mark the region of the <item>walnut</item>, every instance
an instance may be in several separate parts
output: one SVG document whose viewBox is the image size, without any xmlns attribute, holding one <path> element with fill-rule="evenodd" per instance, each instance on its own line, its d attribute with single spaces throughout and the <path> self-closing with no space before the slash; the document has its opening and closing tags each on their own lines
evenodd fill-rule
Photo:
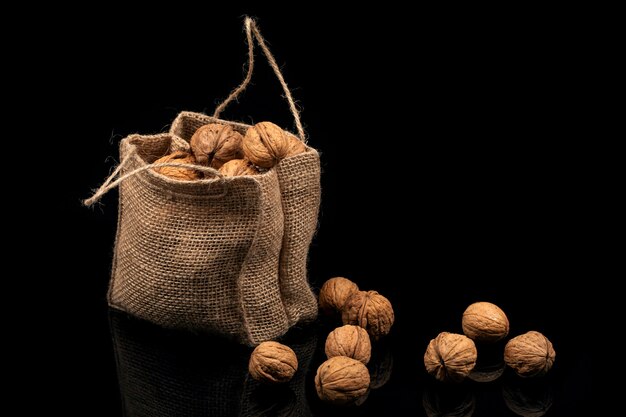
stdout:
<svg viewBox="0 0 626 417">
<path fill-rule="evenodd" d="M 483 342 L 495 342 L 500 340 L 507 336 L 509 331 L 509 322 L 507 317 L 503 311 L 496 305 L 488 302 L 477 302 L 469 306 L 463 314 L 462 323 L 463 332 L 470 338 L 476 341 Z"/>
<path fill-rule="evenodd" d="M 378 340 L 389 333 L 395 318 L 393 309 L 389 300 L 375 291 L 359 291 L 352 294 L 346 301 L 342 310 L 342 319 L 344 324 L 351 324 L 358 325 L 366 329 L 370 335 L 374 340 Z"/>
<path fill-rule="evenodd" d="M 289 134 L 287 134 L 289 142 L 288 150 L 287 153 L 286 157 L 294 156 L 295 155 L 306 152 L 307 149 L 305 144 L 301 140 L 294 136 Z"/>
<path fill-rule="evenodd" d="M 328 280 L 324 283 L 320 291 L 319 298 L 319 302 L 320 310 L 326 314 L 330 314 L 334 312 L 341 311 L 348 297 L 359 290 L 357 284 L 343 277 L 336 277 Z"/>
<path fill-rule="evenodd" d="M 354 359 L 342 356 L 337 356 L 329 359 L 320 365 L 315 376 L 315 385 L 318 396 L 321 400 L 337 404 L 351 404 L 356 402 L 368 393 L 370 381 L 370 376 L 368 371 L 364 364 Z"/>
<path fill-rule="evenodd" d="M 504 359 L 507 365 L 514 369 L 517 374 L 523 377 L 539 376 L 548 372 L 552 367 L 554 363 L 556 354 L 552 344 L 544 335 L 536 331 L 530 331 L 512 339 L 506 344 L 504 352 Z"/>
<path fill-rule="evenodd" d="M 201 172 L 192 169 L 180 167 L 173 167 L 166 166 L 164 167 L 160 167 L 154 168 L 154 171 L 160 174 L 180 180 L 188 181 L 201 179 L 203 175 Z M 184 151 L 177 151 L 164 156 L 154 162 L 156 164 L 173 162 L 177 163 L 194 164 L 196 163 L 194 156 Z"/>
<path fill-rule="evenodd" d="M 332 331 L 327 337 L 325 345 L 325 352 L 328 358 L 336 356 L 346 356 L 358 360 L 364 364 L 368 363 L 371 357 L 371 345 L 369 336 L 366 330 L 358 326 L 350 325 L 344 325 Z"/>
<path fill-rule="evenodd" d="M 239 159 L 243 157 L 242 144 L 243 138 L 241 134 L 228 125 L 212 123 L 198 128 L 190 140 L 190 145 L 197 162 L 202 165 L 207 165 L 217 169 L 221 167 L 226 162 L 233 159 Z"/>
<path fill-rule="evenodd" d="M 508 408 L 516 414 L 523 417 L 540 417 L 546 414 L 553 404 L 553 396 L 549 385 L 540 383 L 527 384 L 528 380 L 523 380 L 517 379 L 517 381 L 511 380 L 502 387 L 502 394 L 504 401 Z M 539 382 L 535 380 L 531 382 Z"/>
<path fill-rule="evenodd" d="M 427 371 L 441 381 L 459 382 L 469 375 L 476 363 L 477 359 L 477 350 L 473 341 L 464 335 L 442 332 L 436 338 L 431 340 L 424 355 L 424 363 Z"/>
<path fill-rule="evenodd" d="M 271 341 L 263 342 L 255 348 L 251 355 L 249 363 L 249 372 L 254 379 L 264 382 L 273 383 L 283 383 L 289 381 L 297 371 L 298 363 L 295 352 L 289 347 L 277 342 Z"/>
<path fill-rule="evenodd" d="M 254 175 L 260 173 L 249 161 L 242 159 L 233 159 L 223 164 L 219 169 L 219 172 L 228 177 L 248 175 Z"/>
<path fill-rule="evenodd" d="M 243 139 L 243 151 L 246 158 L 256 165 L 263 168 L 271 168 L 284 158 L 289 156 L 290 152 L 296 152 L 298 149 L 297 144 L 292 140 L 298 140 L 294 137 L 292 137 L 276 125 L 270 122 L 260 122 L 248 129 Z"/>
</svg>

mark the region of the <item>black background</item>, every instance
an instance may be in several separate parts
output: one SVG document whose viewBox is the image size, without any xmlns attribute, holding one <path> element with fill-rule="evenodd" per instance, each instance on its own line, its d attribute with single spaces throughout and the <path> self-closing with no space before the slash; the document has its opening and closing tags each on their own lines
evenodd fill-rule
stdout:
<svg viewBox="0 0 626 417">
<path fill-rule="evenodd" d="M 393 302 L 397 320 L 390 339 L 396 365 L 391 383 L 370 397 L 371 412 L 385 410 L 423 415 L 421 392 L 429 383 L 421 358 L 428 341 L 442 331 L 460 332 L 460 316 L 469 303 L 483 299 L 500 305 L 509 315 L 512 336 L 537 329 L 554 341 L 558 361 L 550 378 L 556 401 L 548 416 L 583 415 L 591 386 L 591 356 L 579 330 L 588 328 L 588 312 L 579 307 L 590 289 L 567 284 L 587 274 L 585 176 L 568 140 L 581 126 L 576 110 L 580 92 L 570 53 L 581 41 L 554 27 L 554 19 L 517 19 L 507 14 L 496 20 L 443 13 L 410 15 L 372 11 L 360 15 L 323 11 L 300 11 L 286 17 L 251 8 L 232 12 L 165 10 L 161 19 L 119 11 L 98 23 L 85 19 L 57 29 L 43 44 L 57 52 L 56 70 L 42 80 L 44 106 L 70 127 L 64 137 L 75 152 L 71 164 L 60 164 L 58 176 L 73 181 L 55 201 L 50 237 L 61 233 L 70 244 L 50 246 L 59 253 L 55 266 L 66 272 L 61 284 L 50 282 L 50 290 L 60 291 L 55 315 L 44 318 L 44 328 L 51 328 L 48 364 L 54 365 L 41 383 L 68 394 L 55 396 L 51 406 L 67 413 L 97 410 L 109 415 L 122 415 L 105 300 L 117 214 L 117 192 L 110 192 L 96 209 L 81 208 L 80 201 L 106 178 L 117 157 L 117 142 L 127 134 L 164 132 L 180 110 L 209 112 L 241 81 L 246 54 L 242 29 L 243 13 L 255 15 L 300 105 L 310 144 L 321 152 L 323 194 L 319 228 L 310 252 L 310 279 L 315 288 L 334 275 L 348 276 L 364 289 L 377 289 Z M 224 117 L 247 122 L 269 120 L 293 130 L 293 123 L 279 85 L 263 60 L 259 59 L 251 88 L 225 111 Z M 476 415 L 509 414 L 499 397 L 481 391 Z M 73 105 L 58 107 L 54 97 L 62 97 Z M 368 415 L 367 405 L 357 412 Z"/>
</svg>

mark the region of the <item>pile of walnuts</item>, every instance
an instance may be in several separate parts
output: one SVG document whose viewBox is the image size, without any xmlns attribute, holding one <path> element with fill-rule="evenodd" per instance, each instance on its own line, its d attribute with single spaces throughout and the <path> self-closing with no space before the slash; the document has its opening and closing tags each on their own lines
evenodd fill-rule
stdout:
<svg viewBox="0 0 626 417">
<path fill-rule="evenodd" d="M 260 122 L 246 130 L 244 136 L 230 125 L 213 123 L 200 127 L 193 135 L 190 141 L 191 152 L 177 151 L 166 155 L 155 161 L 155 164 L 170 163 L 180 163 L 210 167 L 218 170 L 222 175 L 227 177 L 258 174 L 266 169 L 270 169 L 283 159 L 306 151 L 306 145 L 296 137 L 290 134 L 271 122 Z M 180 180 L 187 181 L 202 179 L 204 175 L 201 171 L 190 168 L 177 166 L 162 166 L 153 169 L 163 175 Z"/>
<path fill-rule="evenodd" d="M 381 384 L 380 374 L 373 378 L 366 366 L 372 357 L 372 347 L 371 340 L 377 341 L 389 333 L 395 319 L 393 308 L 389 300 L 375 291 L 361 291 L 355 283 L 343 277 L 329 279 L 322 287 L 319 296 L 319 306 L 321 311 L 328 315 L 340 313 L 343 325 L 330 332 L 325 342 L 325 352 L 328 359 L 319 366 L 315 378 L 316 392 L 321 400 L 340 405 L 353 404 L 360 405 L 365 401 L 370 389 L 380 388 L 388 379 L 388 371 Z"/>
<path fill-rule="evenodd" d="M 484 343 L 493 343 L 504 339 L 509 333 L 509 322 L 505 313 L 497 305 L 486 302 L 478 302 L 469 306 L 463 314 L 462 327 L 464 335 L 446 332 L 440 333 L 436 338 L 431 340 L 424 355 L 424 363 L 427 371 L 438 380 L 446 382 L 459 382 L 468 377 L 478 382 L 487 382 L 495 380 L 503 373 L 504 369 L 499 367 L 487 370 L 475 370 L 478 354 L 475 342 Z M 510 339 L 504 349 L 504 362 L 522 377 L 529 377 L 542 375 L 546 373 L 552 368 L 556 354 L 552 344 L 544 335 L 536 331 L 531 331 Z"/>
</svg>

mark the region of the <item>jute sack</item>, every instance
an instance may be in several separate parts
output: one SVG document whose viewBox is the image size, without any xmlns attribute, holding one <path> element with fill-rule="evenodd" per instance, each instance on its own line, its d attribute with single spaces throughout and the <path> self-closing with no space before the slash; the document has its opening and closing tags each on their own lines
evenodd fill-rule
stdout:
<svg viewBox="0 0 626 417">
<path fill-rule="evenodd" d="M 284 219 L 284 232 L 280 257 L 280 289 L 290 326 L 298 322 L 316 319 L 318 309 L 316 298 L 309 285 L 307 275 L 307 258 L 310 245 L 317 226 L 321 192 L 320 183 L 320 161 L 318 152 L 307 145 L 306 152 L 283 159 L 271 170 L 276 172 L 278 178 Z M 246 17 L 245 24 L 248 47 L 248 69 L 243 81 L 216 109 L 212 117 L 207 115 L 189 112 L 181 112 L 173 123 L 170 133 L 189 142 L 196 129 L 210 123 L 218 123 L 229 124 L 235 128 L 246 130 L 250 125 L 223 120 L 219 118 L 222 111 L 245 90 L 251 80 L 254 69 L 254 46 L 256 41 L 267 59 L 282 87 L 291 112 L 294 118 L 298 134 L 294 136 L 306 143 L 306 138 L 299 114 L 290 91 L 274 58 L 259 30 L 254 20 Z"/>
<path fill-rule="evenodd" d="M 173 122 L 172 133 L 151 136 L 131 135 L 120 142 L 120 165 L 85 204 L 92 205 L 113 188 L 120 186 L 118 226 L 114 254 L 113 268 L 108 299 L 111 306 L 166 327 L 212 331 L 232 337 L 243 343 L 252 345 L 281 336 L 296 322 L 315 318 L 317 311 L 316 301 L 306 279 L 306 255 L 316 225 L 319 206 L 319 157 L 313 149 L 283 161 L 280 166 L 258 175 L 225 178 L 212 168 L 172 162 L 155 164 L 156 159 L 174 150 L 189 150 L 188 139 L 196 128 L 212 120 L 206 116 L 183 113 Z M 182 181 L 163 176 L 152 169 L 164 166 L 185 167 L 204 171 L 209 179 L 194 181 Z M 252 29 L 259 34 L 253 21 L 246 19 L 246 29 L 251 46 Z M 217 110 L 221 109 L 248 85 L 245 81 Z M 247 125 L 220 120 L 245 134 Z M 304 135 L 291 96 L 286 89 L 302 138 Z M 290 186 L 281 189 L 278 177 L 282 176 L 293 175 L 281 181 Z M 285 229 L 293 238 L 284 240 Z M 252 59 L 248 71 L 251 77 Z"/>
<path fill-rule="evenodd" d="M 281 297 L 278 279 L 279 259 L 284 225 L 277 174 L 274 170 L 258 175 L 224 178 L 214 169 L 179 163 L 154 164 L 155 160 L 171 151 L 190 146 L 185 142 L 169 134 L 151 135 L 132 135 L 122 140 L 120 146 L 120 164 L 111 176 L 86 204 L 91 205 L 109 190 L 119 185 L 119 212 L 112 273 L 108 298 L 111 306 L 163 326 L 217 332 L 251 345 L 280 336 L 288 330 L 289 324 Z M 160 166 L 179 166 L 197 169 L 213 174 L 217 178 L 194 181 L 182 181 L 163 176 L 152 169 Z"/>
</svg>

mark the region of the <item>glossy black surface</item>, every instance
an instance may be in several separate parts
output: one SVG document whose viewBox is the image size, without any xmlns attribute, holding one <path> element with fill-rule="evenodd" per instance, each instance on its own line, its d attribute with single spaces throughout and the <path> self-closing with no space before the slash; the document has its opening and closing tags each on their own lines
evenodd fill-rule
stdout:
<svg viewBox="0 0 626 417">
<path fill-rule="evenodd" d="M 511 416 L 521 407 L 546 409 L 548 417 L 584 415 L 591 409 L 592 357 L 589 348 L 595 341 L 595 289 L 605 288 L 589 254 L 595 243 L 586 234 L 596 226 L 588 210 L 586 162 L 570 155 L 578 129 L 576 80 L 567 54 L 579 44 L 544 22 L 451 17 L 450 11 L 413 17 L 398 11 L 371 11 L 359 17 L 340 13 L 296 12 L 289 18 L 257 9 L 241 9 L 231 13 L 202 13 L 183 8 L 163 10 L 167 17 L 158 20 L 117 11 L 103 24 L 81 20 L 62 25 L 42 42 L 45 50 L 58 50 L 57 71 L 42 75 L 41 113 L 55 116 L 30 133 L 42 138 L 63 137 L 44 153 L 55 163 L 51 180 L 71 178 L 71 185 L 43 187 L 53 205 L 45 213 L 47 246 L 54 261 L 27 267 L 46 267 L 36 291 L 51 305 L 37 319 L 36 346 L 42 345 L 43 370 L 36 371 L 38 388 L 52 395 L 45 407 L 64 414 L 126 416 L 242 415 L 243 406 L 260 411 L 255 415 L 281 415 L 277 410 L 296 408 L 305 415 L 438 415 Z M 397 321 L 381 355 L 394 366 L 387 384 L 371 391 L 364 405 L 345 411 L 318 402 L 313 387 L 313 374 L 322 359 L 321 344 L 332 323 L 321 323 L 296 342 L 314 346 L 311 362 L 296 384 L 273 391 L 254 386 L 245 376 L 247 349 L 209 338 L 165 331 L 107 312 L 106 295 L 117 216 L 117 193 L 111 192 L 96 209 L 85 209 L 78 203 L 108 175 L 119 139 L 130 133 L 163 132 L 179 110 L 208 111 L 240 81 L 245 54 L 240 15 L 254 12 L 302 107 L 310 144 L 321 151 L 323 195 L 319 229 L 310 251 L 310 280 L 316 290 L 327 279 L 340 274 L 356 281 L 362 289 L 377 289 L 393 302 Z M 501 305 L 511 321 L 511 337 L 533 329 L 543 332 L 553 342 L 558 355 L 553 371 L 543 380 L 522 381 L 507 371 L 494 383 L 467 382 L 458 387 L 441 386 L 424 373 L 422 357 L 428 341 L 442 331 L 461 332 L 461 315 L 466 306 L 480 299 Z M 293 125 L 277 83 L 260 58 L 252 87 L 223 116 L 246 121 L 270 120 L 287 127 Z M 75 104 L 61 109 L 53 98 L 62 96 Z M 89 49 L 75 41 L 78 36 L 89 41 Z M 64 236 L 65 245 L 53 237 Z"/>
</svg>

